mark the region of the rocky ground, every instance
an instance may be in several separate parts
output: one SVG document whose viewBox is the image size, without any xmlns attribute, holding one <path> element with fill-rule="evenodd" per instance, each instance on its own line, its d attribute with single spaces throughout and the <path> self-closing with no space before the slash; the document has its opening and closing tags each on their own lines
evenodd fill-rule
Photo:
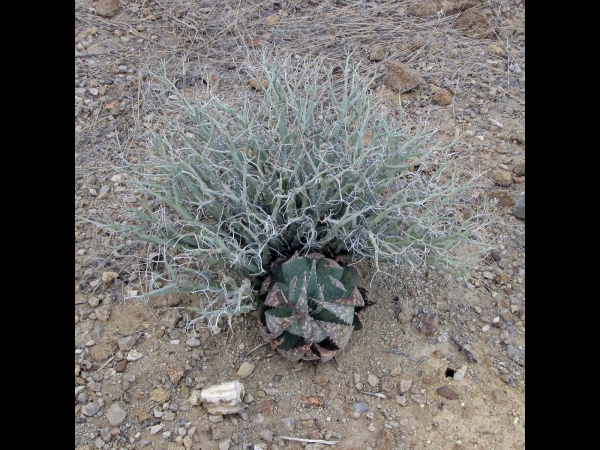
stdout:
<svg viewBox="0 0 600 450">
<path fill-rule="evenodd" d="M 525 189 L 524 2 L 519 0 L 321 1 L 179 1 L 75 0 L 75 448 L 80 449 L 315 449 L 322 448 L 357 449 L 520 449 L 524 448 L 525 336 L 525 289 L 524 193 Z M 120 160 L 143 157 L 151 133 L 163 126 L 156 106 L 145 97 L 149 74 L 162 61 L 174 82 L 182 77 L 184 66 L 198 88 L 230 93 L 249 88 L 243 66 L 248 50 L 267 45 L 302 59 L 310 52 L 341 62 L 345 48 L 354 50 L 354 61 L 382 71 L 374 91 L 391 102 L 400 96 L 406 119 L 437 129 L 441 140 L 459 138 L 457 149 L 469 170 L 483 171 L 487 183 L 478 194 L 497 199 L 497 221 L 489 231 L 496 248 L 470 273 L 471 290 L 461 278 L 446 276 L 432 269 L 420 278 L 398 268 L 377 274 L 367 262 L 360 265 L 373 306 L 368 309 L 365 329 L 355 332 L 336 365 L 293 364 L 276 356 L 261 340 L 255 313 L 235 318 L 231 328 L 226 323 L 211 332 L 201 326 L 188 331 L 185 326 L 194 299 L 175 295 L 144 302 L 124 299 L 134 290 L 143 290 L 145 247 L 125 242 L 87 222 L 115 214 L 123 203 L 135 203 L 136 197 L 117 170 Z M 198 391 L 210 385 L 238 379 L 244 387 L 242 412 L 232 415 L 211 415 L 196 399 Z M 419 80 L 409 91 L 400 93 L 388 74 L 396 70 L 396 61 L 407 65 Z"/>
</svg>

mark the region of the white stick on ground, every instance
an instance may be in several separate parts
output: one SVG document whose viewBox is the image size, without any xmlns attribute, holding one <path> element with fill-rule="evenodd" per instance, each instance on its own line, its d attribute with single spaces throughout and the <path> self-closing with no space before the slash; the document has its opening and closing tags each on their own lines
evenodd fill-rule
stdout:
<svg viewBox="0 0 600 450">
<path fill-rule="evenodd" d="M 315 439 L 305 439 L 289 437 L 281 436 L 281 438 L 287 440 L 303 442 L 312 443 L 319 443 L 323 444 L 332 445 L 336 444 L 339 441 L 330 441 Z"/>
</svg>

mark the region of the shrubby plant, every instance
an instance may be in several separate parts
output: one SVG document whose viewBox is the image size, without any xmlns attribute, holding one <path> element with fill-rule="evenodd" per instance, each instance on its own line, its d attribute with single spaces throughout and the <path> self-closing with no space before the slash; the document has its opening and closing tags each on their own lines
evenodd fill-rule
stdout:
<svg viewBox="0 0 600 450">
<path fill-rule="evenodd" d="M 221 316 L 247 312 L 256 307 L 257 291 L 275 266 L 293 256 L 323 255 L 344 266 L 368 257 L 380 271 L 382 264 L 408 264 L 418 271 L 428 266 L 451 272 L 465 269 L 468 256 L 458 250 L 464 242 L 479 246 L 475 254 L 485 247 L 477 236 L 486 215 L 469 210 L 473 181 L 459 176 L 453 165 L 452 145 L 440 146 L 434 139 L 435 132 L 406 124 L 401 114 L 383 113 L 370 87 L 373 78 L 365 77 L 347 60 L 344 67 L 331 68 L 318 58 L 306 62 L 264 54 L 257 65 L 247 67 L 252 86 L 233 100 L 213 94 L 205 101 L 193 102 L 164 76 L 169 96 L 188 117 L 176 126 L 181 130 L 156 136 L 156 156 L 122 167 L 130 183 L 146 200 L 141 209 L 131 209 L 110 226 L 135 241 L 144 241 L 159 247 L 163 260 L 153 279 L 162 281 L 164 286 L 145 295 L 179 292 L 199 294 L 198 319 L 212 323 Z M 313 311 L 324 299 L 317 296 L 310 267 L 295 278 L 295 288 L 289 278 L 273 284 L 289 298 L 306 298 L 297 294 L 305 283 L 311 288 L 308 301 Z M 265 314 L 274 314 L 266 308 L 259 313 L 266 327 Z M 275 330 L 269 329 L 270 338 L 278 342 Z M 296 348 L 286 339 L 287 351 Z M 345 291 L 354 291 L 341 280 Z"/>
</svg>

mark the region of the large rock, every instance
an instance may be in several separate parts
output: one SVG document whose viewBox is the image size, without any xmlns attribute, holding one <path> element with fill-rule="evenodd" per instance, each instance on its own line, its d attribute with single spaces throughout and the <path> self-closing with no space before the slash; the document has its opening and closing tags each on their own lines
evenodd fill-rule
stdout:
<svg viewBox="0 0 600 450">
<path fill-rule="evenodd" d="M 461 13 L 457 20 L 455 21 L 453 26 L 464 34 L 470 37 L 481 38 L 489 36 L 491 34 L 491 30 L 488 24 L 487 16 L 479 10 L 474 8 L 470 8 Z"/>
<path fill-rule="evenodd" d="M 517 201 L 513 209 L 513 213 L 516 217 L 521 219 L 525 219 L 525 193 L 524 191 Z"/>
<path fill-rule="evenodd" d="M 96 10 L 97 14 L 103 17 L 112 17 L 118 12 L 119 8 L 119 0 L 99 0 L 96 6 Z"/>
<path fill-rule="evenodd" d="M 160 320 L 160 324 L 170 329 L 174 328 L 178 322 L 181 318 L 181 314 L 179 313 L 177 309 L 168 309 L 163 315 Z"/>
<path fill-rule="evenodd" d="M 382 61 L 385 57 L 385 51 L 382 45 L 378 43 L 375 43 L 370 47 L 369 56 L 370 61 L 375 61 L 373 62 Z"/>
<path fill-rule="evenodd" d="M 125 419 L 127 415 L 127 410 L 119 403 L 113 403 L 106 413 L 106 417 L 109 422 L 113 427 L 121 424 Z"/>
<path fill-rule="evenodd" d="M 418 73 L 418 72 L 412 69 L 407 65 L 398 61 L 388 61 L 386 73 L 383 79 L 383 83 L 390 88 L 399 93 L 406 92 L 415 88 L 422 82 L 422 79 Z"/>
<path fill-rule="evenodd" d="M 209 414 L 216 415 L 237 414 L 242 410 L 243 406 L 242 400 L 244 393 L 244 387 L 238 380 L 232 381 L 206 387 L 201 391 L 200 398 L 201 402 L 206 408 Z"/>
</svg>

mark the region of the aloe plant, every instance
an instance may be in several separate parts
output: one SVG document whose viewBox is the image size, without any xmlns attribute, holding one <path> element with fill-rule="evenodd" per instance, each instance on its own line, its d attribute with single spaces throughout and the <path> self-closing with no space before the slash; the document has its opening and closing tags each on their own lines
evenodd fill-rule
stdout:
<svg viewBox="0 0 600 450">
<path fill-rule="evenodd" d="M 318 253 L 313 253 L 300 258 L 297 254 L 283 262 L 275 262 L 272 266 L 271 274 L 263 283 L 262 292 L 267 293 L 264 303 L 260 306 L 259 315 L 262 335 L 278 353 L 292 361 L 305 360 L 318 360 L 325 362 L 335 357 L 337 351 L 343 349 L 347 344 L 354 330 L 361 329 L 364 321 L 365 300 L 358 289 L 361 279 L 359 272 L 354 266 L 341 267 L 337 262 Z"/>
</svg>

